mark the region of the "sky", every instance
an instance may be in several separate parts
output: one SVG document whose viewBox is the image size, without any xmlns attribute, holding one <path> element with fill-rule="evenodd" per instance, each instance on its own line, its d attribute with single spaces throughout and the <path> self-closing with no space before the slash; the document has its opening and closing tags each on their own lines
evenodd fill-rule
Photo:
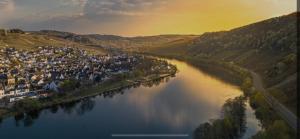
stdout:
<svg viewBox="0 0 300 139">
<path fill-rule="evenodd" d="M 296 11 L 297 7 L 296 0 L 0 0 L 0 28 L 20 28 L 24 30 L 31 31 L 46 29 L 65 31 L 83 34 L 109 34 L 127 36 L 144 36 L 164 34 L 201 34 L 205 32 L 228 30 L 273 17 L 289 14 Z"/>
</svg>

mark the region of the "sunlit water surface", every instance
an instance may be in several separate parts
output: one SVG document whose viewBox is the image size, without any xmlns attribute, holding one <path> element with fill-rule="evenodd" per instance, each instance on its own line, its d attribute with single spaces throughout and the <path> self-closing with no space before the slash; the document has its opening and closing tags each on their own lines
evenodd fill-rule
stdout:
<svg viewBox="0 0 300 139">
<path fill-rule="evenodd" d="M 126 89 L 121 93 L 117 93 L 109 97 L 99 96 L 58 108 L 48 109 L 42 110 L 38 115 L 25 118 L 17 121 L 14 117 L 3 120 L 0 126 L 0 139 L 7 139 L 21 138 L 32 139 L 37 138 L 50 139 L 98 139 L 121 138 L 146 138 L 144 137 L 119 137 L 113 135 L 139 135 L 137 134 L 156 135 L 162 134 L 167 135 L 185 135 L 177 138 L 190 139 L 195 128 L 201 124 L 220 117 L 222 106 L 227 99 L 241 95 L 242 91 L 236 86 L 223 82 L 183 62 L 172 60 L 168 60 L 177 66 L 179 72 L 176 76 L 151 87 L 140 86 L 136 88 Z M 247 103 L 247 128 L 243 138 L 248 138 L 260 130 L 259 123 L 255 118 L 254 112 Z M 175 137 L 149 137 L 152 138 L 173 138 Z"/>
</svg>

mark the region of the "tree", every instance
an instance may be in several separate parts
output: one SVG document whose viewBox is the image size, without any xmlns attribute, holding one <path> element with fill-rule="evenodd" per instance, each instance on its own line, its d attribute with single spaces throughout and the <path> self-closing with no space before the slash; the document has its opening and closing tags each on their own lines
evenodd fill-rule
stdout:
<svg viewBox="0 0 300 139">
<path fill-rule="evenodd" d="M 252 139 L 289 139 L 294 138 L 290 135 L 289 130 L 289 128 L 284 121 L 280 120 L 275 120 L 277 121 L 274 121 L 272 125 L 264 131 L 260 131 L 259 133 L 252 137 Z"/>
<path fill-rule="evenodd" d="M 64 91 L 71 91 L 78 87 L 78 81 L 73 79 L 69 79 L 71 80 L 67 80 L 63 81 L 63 82 L 60 86 L 60 88 Z"/>
<path fill-rule="evenodd" d="M 16 90 L 18 86 L 18 78 L 16 74 L 14 77 L 15 81 L 15 85 L 14 92 L 16 95 Z"/>
<path fill-rule="evenodd" d="M 245 129 L 245 111 L 246 107 L 245 102 L 245 98 L 241 96 L 234 99 L 231 99 L 227 100 L 223 107 L 223 115 L 224 115 L 223 119 L 218 119 L 214 121 L 210 124 L 211 123 L 205 123 L 200 125 L 194 132 L 194 139 L 236 139 L 238 138 L 244 133 Z"/>
<path fill-rule="evenodd" d="M 24 99 L 19 101 L 14 104 L 13 108 L 18 112 L 27 112 L 39 109 L 41 108 L 41 103 L 36 99 L 26 98 Z"/>
<path fill-rule="evenodd" d="M 7 75 L 5 74 L 0 74 L 0 83 L 2 86 L 3 90 L 5 90 L 8 80 Z"/>
</svg>

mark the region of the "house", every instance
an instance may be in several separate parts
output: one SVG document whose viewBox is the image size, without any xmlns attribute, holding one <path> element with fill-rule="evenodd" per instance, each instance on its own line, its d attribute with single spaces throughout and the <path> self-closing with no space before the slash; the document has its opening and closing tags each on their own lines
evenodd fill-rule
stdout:
<svg viewBox="0 0 300 139">
<path fill-rule="evenodd" d="M 38 94 L 38 98 L 47 98 L 53 95 L 53 94 L 45 92 L 42 92 Z"/>
<path fill-rule="evenodd" d="M 37 98 L 37 93 L 34 91 L 30 91 L 32 92 L 28 92 L 26 95 L 27 97 L 32 98 Z"/>
<path fill-rule="evenodd" d="M 39 90 L 45 91 L 50 94 L 48 90 L 52 90 L 59 93 L 58 83 L 67 79 L 72 79 L 76 78 L 80 83 L 91 83 L 103 81 L 109 79 L 110 75 L 114 74 L 118 74 L 131 71 L 136 63 L 137 60 L 135 56 L 131 56 L 118 53 L 111 55 L 102 56 L 98 55 L 90 55 L 85 51 L 78 48 L 65 47 L 61 48 L 49 46 L 41 46 L 38 50 L 30 51 L 19 51 L 13 48 L 3 48 L 0 52 L 0 82 L 5 93 L 1 94 L 11 97 L 14 97 L 11 101 L 22 99 L 20 96 L 26 96 L 30 93 L 29 88 L 33 89 L 34 91 Z M 11 67 L 10 66 L 13 60 L 17 60 L 17 56 L 19 61 L 19 66 Z M 6 74 L 6 78 L 2 80 L 2 73 Z M 7 55 L 3 53 L 9 53 Z M 19 96 L 20 98 L 14 98 Z"/>
<path fill-rule="evenodd" d="M 10 78 L 8 80 L 7 88 L 8 90 L 15 89 L 15 84 L 16 86 L 15 79 L 11 78 Z"/>
<path fill-rule="evenodd" d="M 94 74 L 90 74 L 89 79 L 89 80 L 93 81 L 94 79 Z"/>
<path fill-rule="evenodd" d="M 16 97 L 11 97 L 9 101 L 11 104 L 11 102 L 15 102 L 21 100 L 25 98 L 25 96 L 14 96 Z"/>
<path fill-rule="evenodd" d="M 64 80 L 65 78 L 63 74 L 61 74 L 59 78 L 60 80 Z"/>
<path fill-rule="evenodd" d="M 41 85 L 40 86 L 45 84 L 44 80 L 42 79 L 38 81 L 37 84 L 37 85 Z"/>
<path fill-rule="evenodd" d="M 59 92 L 58 87 L 54 81 L 53 81 L 50 83 L 46 84 L 43 88 L 46 90 L 51 90 L 57 92 Z"/>
</svg>

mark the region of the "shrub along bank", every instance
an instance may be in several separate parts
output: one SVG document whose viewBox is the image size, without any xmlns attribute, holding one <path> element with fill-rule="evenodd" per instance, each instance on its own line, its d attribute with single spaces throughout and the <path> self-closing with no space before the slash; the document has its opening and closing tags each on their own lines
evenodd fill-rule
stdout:
<svg viewBox="0 0 300 139">
<path fill-rule="evenodd" d="M 276 113 L 266 102 L 261 92 L 256 91 L 253 86 L 253 82 L 252 77 L 249 71 L 233 63 L 227 62 L 210 60 L 210 59 L 197 58 L 189 56 L 165 55 L 160 57 L 171 58 L 181 60 L 187 62 L 203 71 L 216 76 L 219 79 L 239 85 L 243 91 L 246 98 L 250 99 L 250 105 L 255 111 L 256 118 L 261 122 L 263 130 L 259 132 L 252 137 L 255 139 L 285 139 L 296 138 L 296 134 Z M 231 139 L 234 134 L 236 138 L 240 135 L 236 133 L 224 134 L 220 133 L 220 131 L 226 132 L 233 127 L 239 122 L 229 122 L 228 118 L 224 117 L 224 118 L 216 120 L 211 124 L 207 123 L 201 125 L 195 130 L 194 134 L 194 138 L 206 137 L 211 138 L 218 136 L 227 139 Z M 243 109 L 242 103 L 232 103 L 236 105 L 238 104 L 241 105 L 236 107 Z M 276 132 L 280 133 L 280 135 L 276 136 Z M 159 56 L 161 55 L 149 54 L 155 56 Z M 201 130 L 205 127 L 208 130 Z M 238 116 L 246 116 L 242 114 Z M 213 134 L 217 136 L 209 136 Z M 201 136 L 198 131 L 203 135 Z M 238 131 L 236 130 L 230 130 L 233 131 Z"/>
</svg>

